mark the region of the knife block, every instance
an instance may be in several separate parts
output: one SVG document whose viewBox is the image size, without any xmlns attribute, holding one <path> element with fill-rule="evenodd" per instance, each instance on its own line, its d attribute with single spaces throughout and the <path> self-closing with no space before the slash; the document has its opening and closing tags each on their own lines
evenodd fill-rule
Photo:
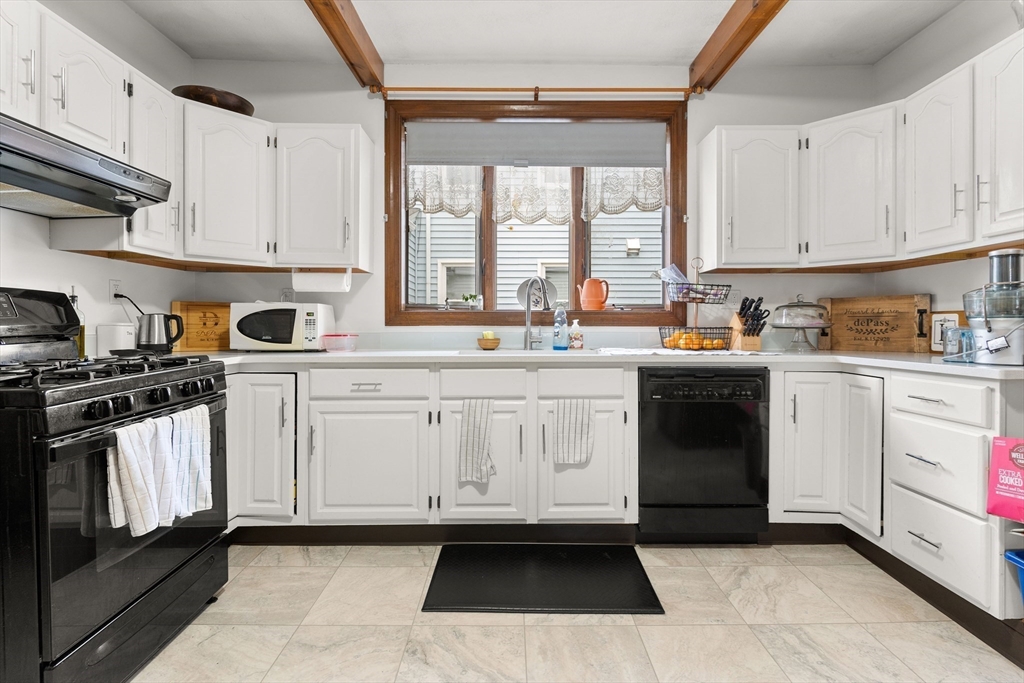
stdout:
<svg viewBox="0 0 1024 683">
<path fill-rule="evenodd" d="M 733 313 L 729 326 L 733 330 L 730 345 L 730 350 L 757 351 L 761 350 L 761 336 L 743 336 L 742 334 L 744 323 L 737 313 Z"/>
</svg>

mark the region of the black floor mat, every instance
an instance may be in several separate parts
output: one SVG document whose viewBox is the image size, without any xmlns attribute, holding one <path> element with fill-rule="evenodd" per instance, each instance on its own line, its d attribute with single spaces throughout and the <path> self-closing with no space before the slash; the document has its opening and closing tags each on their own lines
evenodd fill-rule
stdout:
<svg viewBox="0 0 1024 683">
<path fill-rule="evenodd" d="M 661 604 L 633 547 L 624 545 L 494 544 L 456 544 L 443 546 L 423 606 L 423 612 L 516 612 L 665 614 Z"/>
</svg>

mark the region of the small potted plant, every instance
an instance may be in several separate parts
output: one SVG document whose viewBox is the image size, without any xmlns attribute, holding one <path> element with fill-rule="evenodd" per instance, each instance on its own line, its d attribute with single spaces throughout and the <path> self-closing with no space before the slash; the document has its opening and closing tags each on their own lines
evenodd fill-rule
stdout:
<svg viewBox="0 0 1024 683">
<path fill-rule="evenodd" d="M 463 302 L 467 304 L 471 308 L 477 309 L 481 308 L 482 302 L 482 296 L 475 294 L 463 294 L 462 297 Z"/>
</svg>

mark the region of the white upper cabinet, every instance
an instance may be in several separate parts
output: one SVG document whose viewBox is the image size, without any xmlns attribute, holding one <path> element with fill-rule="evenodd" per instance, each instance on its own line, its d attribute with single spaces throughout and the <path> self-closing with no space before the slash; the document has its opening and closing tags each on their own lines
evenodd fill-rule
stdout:
<svg viewBox="0 0 1024 683">
<path fill-rule="evenodd" d="M 839 373 L 815 372 L 787 372 L 785 376 L 785 427 L 784 432 L 785 452 L 784 511 L 821 512 L 838 512 L 840 493 L 839 479 L 840 455 L 838 436 L 841 422 L 840 399 L 841 382 Z"/>
<path fill-rule="evenodd" d="M 975 67 L 975 206 L 979 231 L 983 237 L 1017 234 L 1018 238 L 1024 229 L 1024 32 L 1016 34 L 979 58 Z"/>
<path fill-rule="evenodd" d="M 129 164 L 156 176 L 171 181 L 172 185 L 168 201 L 138 210 L 132 217 L 132 231 L 128 239 L 133 247 L 173 255 L 176 251 L 178 230 L 180 226 L 180 179 L 177 148 L 180 132 L 178 110 L 180 106 L 172 94 L 136 71 L 130 74 Z"/>
<path fill-rule="evenodd" d="M 122 61 L 79 32 L 51 14 L 42 16 L 42 49 L 44 69 L 40 78 L 42 89 L 42 128 L 115 159 L 127 162 L 127 68 Z"/>
<path fill-rule="evenodd" d="M 41 58 L 39 40 L 39 12 L 37 3 L 27 0 L 4 0 L 0 5 L 0 112 L 33 125 L 39 125 L 39 101 L 41 96 L 40 75 Z"/>
<path fill-rule="evenodd" d="M 895 179 L 896 159 L 895 128 L 896 106 L 886 105 L 812 124 L 806 127 L 805 139 L 809 141 L 807 173 L 808 182 L 807 203 L 808 226 L 805 246 L 809 263 L 841 262 L 894 256 L 896 252 L 896 190 Z"/>
<path fill-rule="evenodd" d="M 272 183 L 269 145 L 271 126 L 266 122 L 201 104 L 185 102 L 184 109 L 185 149 L 185 251 L 188 256 L 267 264 L 270 258 L 270 237 L 273 220 Z"/>
<path fill-rule="evenodd" d="M 275 247 L 275 263 L 287 266 L 314 265 L 340 267 L 369 268 L 370 222 L 372 148 L 368 138 L 359 125 L 279 125 L 276 130 L 277 180 L 277 235 Z"/>
<path fill-rule="evenodd" d="M 967 64 L 908 98 L 905 105 L 906 124 L 905 147 L 906 252 L 914 252 L 969 243 L 973 239 L 974 196 L 972 145 L 972 66 Z"/>
<path fill-rule="evenodd" d="M 882 427 L 884 419 L 883 408 L 883 382 L 882 378 L 843 373 L 841 377 L 840 394 L 840 408 L 842 416 L 839 439 L 840 449 L 840 511 L 844 517 L 875 536 L 881 536 L 883 446 Z"/>
<path fill-rule="evenodd" d="M 798 212 L 799 184 L 798 127 L 758 127 L 718 127 L 701 143 L 699 151 L 700 223 L 702 256 L 711 267 L 747 265 L 796 265 L 799 261 L 799 235 Z"/>
</svg>

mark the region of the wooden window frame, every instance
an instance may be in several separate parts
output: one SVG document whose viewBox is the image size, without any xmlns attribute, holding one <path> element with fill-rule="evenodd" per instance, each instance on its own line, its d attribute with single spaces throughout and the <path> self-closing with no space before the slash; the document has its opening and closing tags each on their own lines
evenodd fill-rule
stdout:
<svg viewBox="0 0 1024 683">
<path fill-rule="evenodd" d="M 388 100 L 385 109 L 385 326 L 521 326 L 525 320 L 523 311 L 495 310 L 494 278 L 488 276 L 496 260 L 496 235 L 489 192 L 485 192 L 479 220 L 480 238 L 479 248 L 481 288 L 486 303 L 485 310 L 449 310 L 405 305 L 405 175 L 404 140 L 405 124 L 410 121 L 501 121 L 536 119 L 560 122 L 597 121 L 625 121 L 664 122 L 667 127 L 666 140 L 669 156 L 665 177 L 665 263 L 686 264 L 686 231 L 684 216 L 686 204 L 687 105 L 685 101 L 574 101 L 526 102 L 411 100 Z M 588 326 L 671 326 L 686 325 L 686 308 L 684 304 L 665 302 L 663 308 L 593 311 L 580 311 L 576 293 L 570 292 L 573 318 Z M 582 280 L 587 256 L 585 240 L 579 238 L 581 230 L 573 229 L 570 241 L 570 282 Z M 534 312 L 535 325 L 553 324 L 553 311 Z M 581 198 L 574 192 L 574 223 L 582 221 Z M 495 179 L 485 171 L 484 185 L 491 187 Z M 583 182 L 581 170 L 577 169 L 573 182 Z"/>
</svg>

